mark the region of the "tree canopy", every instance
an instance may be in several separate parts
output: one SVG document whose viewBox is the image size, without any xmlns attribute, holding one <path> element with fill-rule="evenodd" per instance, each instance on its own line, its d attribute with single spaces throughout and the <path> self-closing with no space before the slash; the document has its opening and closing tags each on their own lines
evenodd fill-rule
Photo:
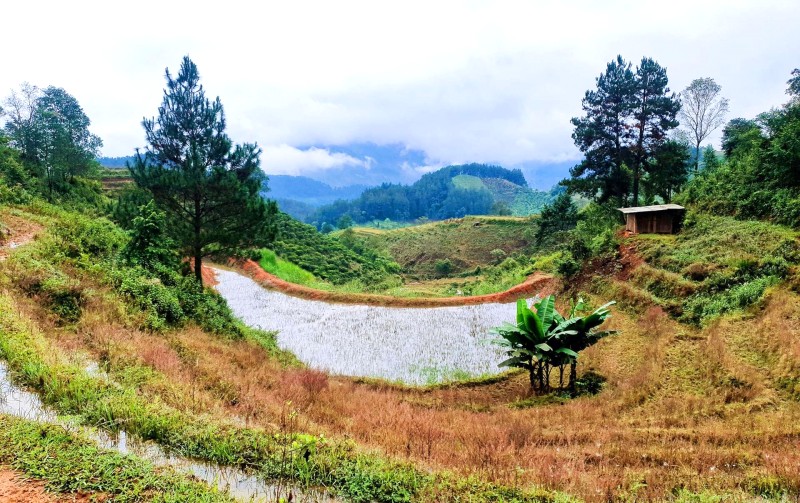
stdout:
<svg viewBox="0 0 800 503">
<path fill-rule="evenodd" d="M 596 80 L 596 89 L 587 91 L 582 101 L 584 116 L 571 119 L 575 128 L 572 136 L 576 145 L 585 156 L 583 161 L 570 170 L 571 178 L 563 182 L 571 193 L 579 193 L 602 202 L 612 201 L 620 205 L 627 203 L 638 204 L 642 180 L 657 160 L 657 153 L 668 137 L 668 132 L 679 125 L 675 118 L 680 106 L 674 93 L 669 92 L 666 70 L 651 58 L 643 58 L 635 70 L 619 55 Z"/>
<path fill-rule="evenodd" d="M 763 113 L 752 119 L 734 118 L 723 128 L 722 147 L 726 159 L 714 170 L 702 170 L 691 182 L 682 196 L 683 202 L 695 204 L 699 208 L 717 213 L 730 214 L 745 218 L 766 218 L 777 222 L 794 226 L 800 225 L 800 101 L 795 98 L 792 85 L 799 74 L 795 69 L 787 91 L 792 99 L 781 107 Z"/>
<path fill-rule="evenodd" d="M 74 180 L 76 176 L 87 175 L 97 165 L 95 159 L 102 144 L 101 139 L 89 131 L 90 121 L 76 99 L 63 89 L 51 86 L 43 90 L 26 83 L 22 85 L 19 92 L 15 91 L 5 100 L 4 111 L 8 119 L 4 127 L 14 146 L 20 151 L 20 159 L 46 188 L 48 194 L 52 199 L 54 192 L 63 191 L 66 183 Z"/>
<path fill-rule="evenodd" d="M 196 65 L 186 56 L 175 78 L 166 70 L 167 86 L 157 118 L 142 120 L 148 144 L 144 154 L 138 152 L 130 171 L 138 186 L 151 192 L 156 203 L 167 214 L 170 237 L 179 245 L 184 256 L 193 257 L 195 277 L 201 282 L 202 258 L 210 253 L 233 250 L 266 243 L 270 236 L 275 205 L 264 200 L 259 194 L 264 177 L 259 166 L 260 149 L 254 144 L 234 145 L 225 131 L 226 123 L 222 105 L 218 96 L 213 102 L 206 98 Z"/>
<path fill-rule="evenodd" d="M 698 169 L 700 158 L 700 145 L 711 133 L 724 123 L 725 116 L 728 111 L 729 104 L 728 99 L 720 96 L 721 88 L 712 78 L 700 78 L 692 81 L 681 94 L 681 106 L 680 117 L 684 127 L 694 141 L 695 147 L 695 173 Z"/>
</svg>

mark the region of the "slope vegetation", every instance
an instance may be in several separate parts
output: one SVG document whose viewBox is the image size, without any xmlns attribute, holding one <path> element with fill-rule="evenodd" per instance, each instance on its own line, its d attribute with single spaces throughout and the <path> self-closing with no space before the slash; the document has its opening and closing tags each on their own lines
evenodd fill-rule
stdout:
<svg viewBox="0 0 800 503">
<path fill-rule="evenodd" d="M 531 219 L 511 217 L 488 217 L 468 217 L 386 231 L 367 228 L 355 228 L 351 235 L 352 239 L 363 242 L 365 246 L 385 252 L 397 262 L 408 276 L 426 278 L 473 272 L 477 269 L 493 265 L 512 255 L 531 253 L 535 228 Z M 448 271 L 437 270 L 437 264 L 449 263 Z"/>
</svg>

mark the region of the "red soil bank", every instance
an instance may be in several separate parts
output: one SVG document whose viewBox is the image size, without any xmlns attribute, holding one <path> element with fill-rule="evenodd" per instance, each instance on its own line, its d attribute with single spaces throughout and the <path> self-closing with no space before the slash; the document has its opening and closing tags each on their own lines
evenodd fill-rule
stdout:
<svg viewBox="0 0 800 503">
<path fill-rule="evenodd" d="M 312 300 L 336 303 L 370 305 L 390 307 L 436 307 L 474 305 L 490 303 L 509 303 L 521 298 L 529 298 L 537 295 L 544 295 L 555 292 L 558 286 L 556 279 L 549 275 L 538 273 L 531 275 L 526 281 L 503 292 L 477 296 L 461 296 L 441 298 L 405 298 L 374 294 L 357 294 L 323 291 L 287 282 L 265 271 L 255 261 L 247 260 L 232 265 L 245 273 L 264 287 L 297 297 Z"/>
</svg>

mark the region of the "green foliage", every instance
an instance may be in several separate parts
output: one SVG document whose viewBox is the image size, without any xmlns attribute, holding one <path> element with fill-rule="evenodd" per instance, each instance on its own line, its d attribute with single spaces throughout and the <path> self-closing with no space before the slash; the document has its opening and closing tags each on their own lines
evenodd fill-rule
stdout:
<svg viewBox="0 0 800 503">
<path fill-rule="evenodd" d="M 533 252 L 534 233 L 533 218 L 488 217 L 470 217 L 403 228 L 384 232 L 367 229 L 354 229 L 352 236 L 355 246 L 363 246 L 395 260 L 403 269 L 403 273 L 414 278 L 436 278 L 435 264 L 437 260 L 449 260 L 453 267 L 452 276 L 476 274 L 476 268 L 484 269 L 498 262 L 496 250 L 501 250 L 508 256 Z M 343 232 L 338 238 L 344 243 L 346 238 Z"/>
<path fill-rule="evenodd" d="M 240 338 L 243 334 L 241 326 L 235 321 L 223 298 L 181 274 L 174 256 L 168 256 L 166 261 L 160 260 L 159 240 L 142 235 L 137 246 L 130 246 L 131 241 L 126 233 L 107 219 L 86 217 L 75 213 L 56 211 L 53 222 L 45 236 L 15 253 L 9 260 L 9 273 L 13 282 L 27 294 L 39 298 L 64 324 L 79 321 L 82 307 L 92 293 L 83 284 L 84 276 L 94 277 L 111 286 L 130 308 L 135 319 L 141 316 L 143 326 L 153 330 L 163 330 L 192 322 L 212 333 L 228 337 Z M 142 233 L 147 233 L 147 226 L 141 221 Z"/>
<path fill-rule="evenodd" d="M 275 203 L 262 200 L 260 193 L 264 176 L 259 167 L 260 149 L 254 144 L 234 145 L 226 133 L 223 109 L 218 97 L 213 103 L 206 98 L 196 66 L 185 56 L 176 79 L 166 72 L 167 88 L 158 118 L 143 121 L 148 147 L 144 155 L 138 154 L 130 171 L 137 185 L 149 191 L 160 209 L 168 215 L 168 231 L 184 256 L 192 257 L 196 281 L 202 282 L 201 270 L 203 257 L 211 253 L 236 251 L 249 246 L 267 244 L 272 236 L 272 220 L 277 210 Z"/>
<path fill-rule="evenodd" d="M 550 390 L 550 375 L 552 367 L 558 367 L 560 371 L 560 387 L 563 387 L 563 372 L 566 365 L 570 365 L 569 389 L 574 390 L 577 382 L 576 367 L 579 352 L 614 332 L 595 330 L 610 317 L 609 307 L 615 303 L 610 302 L 598 308 L 588 315 L 581 316 L 577 313 L 587 308 L 581 299 L 572 306 L 567 318 L 563 316 L 555 309 L 555 296 L 549 295 L 533 305 L 535 311 L 530 309 L 524 299 L 517 301 L 517 315 L 516 324 L 506 324 L 494 329 L 492 332 L 500 336 L 499 345 L 508 348 L 507 353 L 508 359 L 498 365 L 525 369 L 529 371 L 531 388 L 543 394 Z"/>
<path fill-rule="evenodd" d="M 441 277 L 447 276 L 453 271 L 453 266 L 449 259 L 444 259 L 440 260 L 437 260 L 434 265 L 434 270 L 437 275 Z"/>
<path fill-rule="evenodd" d="M 701 171 L 689 184 L 680 198 L 683 204 L 690 204 L 711 213 L 732 215 L 742 219 L 758 218 L 796 227 L 800 226 L 800 102 L 795 99 L 780 108 L 761 114 L 754 120 L 737 118 L 730 121 L 723 131 L 723 148 L 726 158 L 722 165 Z"/>
<path fill-rule="evenodd" d="M 557 238 L 556 234 L 567 231 L 575 227 L 579 221 L 578 211 L 570 195 L 565 192 L 561 194 L 551 203 L 545 205 L 538 220 L 538 228 L 536 234 L 536 239 L 537 243 L 540 247 L 547 242 L 552 242 Z"/>
<path fill-rule="evenodd" d="M 35 191 L 32 175 L 24 166 L 17 151 L 8 145 L 9 140 L 0 132 L 0 203 L 22 204 L 30 201 L 31 197 L 31 193 Z"/>
<path fill-rule="evenodd" d="M 618 205 L 637 205 L 639 201 L 640 182 L 655 154 L 664 142 L 668 131 L 679 125 L 675 118 L 680 106 L 676 96 L 669 93 L 666 70 L 650 58 L 644 57 L 634 73 L 630 64 L 618 56 L 597 79 L 597 88 L 586 92 L 582 105 L 585 116 L 571 119 L 575 129 L 573 136 L 576 145 L 585 155 L 585 159 L 570 170 L 571 178 L 563 182 L 571 193 L 579 193 L 602 203 L 611 200 Z"/>
<path fill-rule="evenodd" d="M 278 234 L 271 249 L 282 259 L 296 265 L 320 279 L 339 285 L 357 280 L 376 288 L 399 271 L 399 266 L 384 254 L 378 253 L 375 249 L 347 238 L 339 239 L 333 236 L 319 233 L 313 226 L 301 223 L 284 214 L 279 214 L 277 218 Z"/>
<path fill-rule="evenodd" d="M 12 141 L 12 145 L 19 150 L 21 159 L 50 200 L 57 200 L 59 195 L 75 191 L 70 187 L 77 177 L 94 174 L 98 166 L 94 159 L 103 142 L 88 130 L 90 122 L 75 98 L 62 89 L 51 86 L 43 90 L 25 83 L 19 92 L 14 91 L 6 101 L 9 114 L 5 129 Z"/>
<path fill-rule="evenodd" d="M 261 257 L 258 262 L 264 270 L 286 281 L 297 284 L 304 285 L 313 285 L 317 280 L 313 274 L 290 262 L 279 258 L 272 250 L 264 249 L 261 252 Z"/>
<path fill-rule="evenodd" d="M 652 293 L 665 309 L 683 321 L 699 324 L 720 315 L 744 309 L 758 302 L 768 287 L 778 282 L 793 278 L 793 267 L 800 265 L 800 246 L 791 230 L 765 222 L 753 221 L 741 221 L 728 217 L 713 216 L 696 212 L 689 212 L 686 217 L 683 231 L 677 236 L 639 236 L 635 238 L 636 246 L 647 264 L 639 268 L 633 278 L 635 285 Z"/>
<path fill-rule="evenodd" d="M 652 159 L 645 168 L 647 175 L 642 181 L 647 203 L 655 203 L 659 200 L 665 203 L 669 203 L 674 195 L 684 186 L 688 178 L 688 163 L 690 156 L 688 144 L 673 140 L 668 140 L 657 148 Z"/>
<path fill-rule="evenodd" d="M 365 190 L 358 199 L 350 201 L 341 200 L 319 209 L 309 220 L 319 222 L 335 222 L 344 215 L 349 215 L 355 222 L 362 223 L 378 220 L 411 221 L 421 218 L 436 220 L 463 217 L 467 215 L 488 215 L 494 210 L 526 215 L 537 211 L 549 197 L 548 193 L 528 189 L 525 179 L 520 170 L 508 170 L 500 167 L 480 164 L 469 164 L 447 167 L 425 175 L 411 186 L 388 184 Z M 499 202 L 505 204 L 496 207 Z"/>
<path fill-rule="evenodd" d="M 179 262 L 179 258 L 175 251 L 176 247 L 174 242 L 165 233 L 166 219 L 165 214 L 157 210 L 153 199 L 149 201 L 138 209 L 138 214 L 131 221 L 130 239 L 121 253 L 121 257 L 132 265 L 138 265 L 150 271 L 156 271 L 161 268 L 176 269 Z"/>
<path fill-rule="evenodd" d="M 0 461 L 7 464 L 33 478 L 43 480 L 48 490 L 60 493 L 77 493 L 94 492 L 112 496 L 113 501 L 122 502 L 155 501 L 168 502 L 190 501 L 199 502 L 229 502 L 229 498 L 204 484 L 174 473 L 156 470 L 148 463 L 134 457 L 102 451 L 88 442 L 71 435 L 61 426 L 43 424 L 0 415 Z"/>
</svg>

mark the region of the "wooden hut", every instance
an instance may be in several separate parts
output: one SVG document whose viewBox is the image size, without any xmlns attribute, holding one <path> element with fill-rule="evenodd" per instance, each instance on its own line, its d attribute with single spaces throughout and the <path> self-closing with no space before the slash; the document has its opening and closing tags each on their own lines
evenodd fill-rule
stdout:
<svg viewBox="0 0 800 503">
<path fill-rule="evenodd" d="M 676 204 L 665 204 L 660 205 L 620 208 L 618 209 L 625 215 L 626 225 L 626 231 L 634 233 L 662 233 L 666 234 L 675 233 L 679 230 L 684 216 L 685 208 Z"/>
</svg>

